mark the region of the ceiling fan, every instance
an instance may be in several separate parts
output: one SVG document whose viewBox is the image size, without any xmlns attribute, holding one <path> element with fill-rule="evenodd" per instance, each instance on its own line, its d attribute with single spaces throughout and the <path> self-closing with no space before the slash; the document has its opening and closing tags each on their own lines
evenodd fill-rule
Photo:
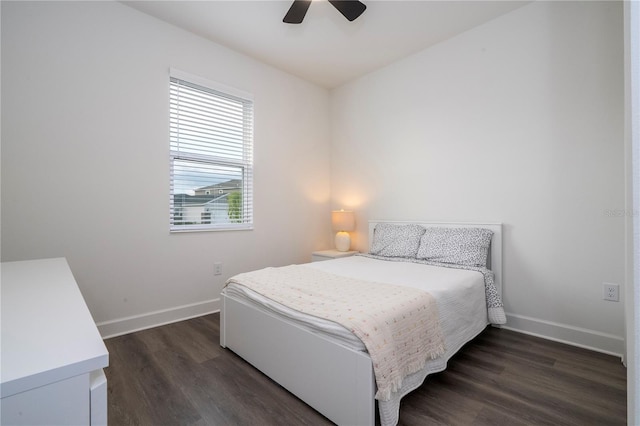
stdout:
<svg viewBox="0 0 640 426">
<path fill-rule="evenodd" d="M 350 21 L 352 21 L 359 17 L 366 9 L 366 5 L 357 0 L 328 0 L 344 17 Z M 294 0 L 289 10 L 283 19 L 283 22 L 291 24 L 300 24 L 303 20 L 312 0 Z"/>
</svg>

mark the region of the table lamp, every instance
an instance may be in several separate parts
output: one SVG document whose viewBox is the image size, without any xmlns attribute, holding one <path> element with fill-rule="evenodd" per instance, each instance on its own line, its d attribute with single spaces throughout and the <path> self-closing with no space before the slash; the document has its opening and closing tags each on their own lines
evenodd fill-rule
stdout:
<svg viewBox="0 0 640 426">
<path fill-rule="evenodd" d="M 335 238 L 335 248 L 339 251 L 345 252 L 349 250 L 351 241 L 348 232 L 355 230 L 355 220 L 353 211 L 338 210 L 340 211 L 332 211 L 332 224 L 333 230 L 337 232 Z"/>
</svg>

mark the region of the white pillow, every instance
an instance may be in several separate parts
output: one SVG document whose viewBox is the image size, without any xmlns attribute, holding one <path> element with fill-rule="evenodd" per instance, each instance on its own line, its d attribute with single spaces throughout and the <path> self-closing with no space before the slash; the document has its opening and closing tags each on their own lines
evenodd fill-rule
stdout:
<svg viewBox="0 0 640 426">
<path fill-rule="evenodd" d="M 446 228 L 434 227 L 432 228 L 427 228 L 421 238 L 420 245 L 417 254 L 417 258 L 437 262 L 483 267 L 487 267 L 487 258 L 490 244 L 493 233 L 491 230 L 483 228 Z"/>
<path fill-rule="evenodd" d="M 402 225 L 385 223 L 380 223 L 375 226 L 373 236 L 373 241 L 371 245 L 370 254 L 382 256 L 393 257 L 415 258 L 420 244 L 421 236 L 425 233 L 425 228 L 421 226 L 413 224 Z"/>
</svg>

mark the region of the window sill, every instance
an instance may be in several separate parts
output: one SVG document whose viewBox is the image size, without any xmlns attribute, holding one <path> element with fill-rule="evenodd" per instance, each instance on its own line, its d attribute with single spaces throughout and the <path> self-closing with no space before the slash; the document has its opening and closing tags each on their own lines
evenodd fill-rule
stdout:
<svg viewBox="0 0 640 426">
<path fill-rule="evenodd" d="M 242 224 L 244 225 L 230 226 L 200 226 L 196 225 L 192 226 L 176 228 L 170 228 L 170 234 L 177 233 L 208 232 L 231 231 L 249 231 L 253 230 L 253 224 Z"/>
</svg>

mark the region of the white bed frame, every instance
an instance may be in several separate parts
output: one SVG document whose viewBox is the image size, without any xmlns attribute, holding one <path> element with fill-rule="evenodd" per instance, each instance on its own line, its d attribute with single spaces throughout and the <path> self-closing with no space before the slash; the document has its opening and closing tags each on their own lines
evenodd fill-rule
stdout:
<svg viewBox="0 0 640 426">
<path fill-rule="evenodd" d="M 376 417 L 374 396 L 376 391 L 372 362 L 367 353 L 352 350 L 304 329 L 283 318 L 261 311 L 242 301 L 223 294 L 220 321 L 220 345 L 234 352 L 322 414 L 338 425 L 374 425 Z M 415 223 L 427 227 L 477 227 L 488 228 L 494 232 L 491 244 L 490 266 L 495 275 L 495 284 L 500 294 L 502 293 L 502 225 L 495 223 L 436 223 L 381 221 L 369 221 L 369 242 L 372 241 L 373 230 L 378 222 L 401 224 Z"/>
</svg>

